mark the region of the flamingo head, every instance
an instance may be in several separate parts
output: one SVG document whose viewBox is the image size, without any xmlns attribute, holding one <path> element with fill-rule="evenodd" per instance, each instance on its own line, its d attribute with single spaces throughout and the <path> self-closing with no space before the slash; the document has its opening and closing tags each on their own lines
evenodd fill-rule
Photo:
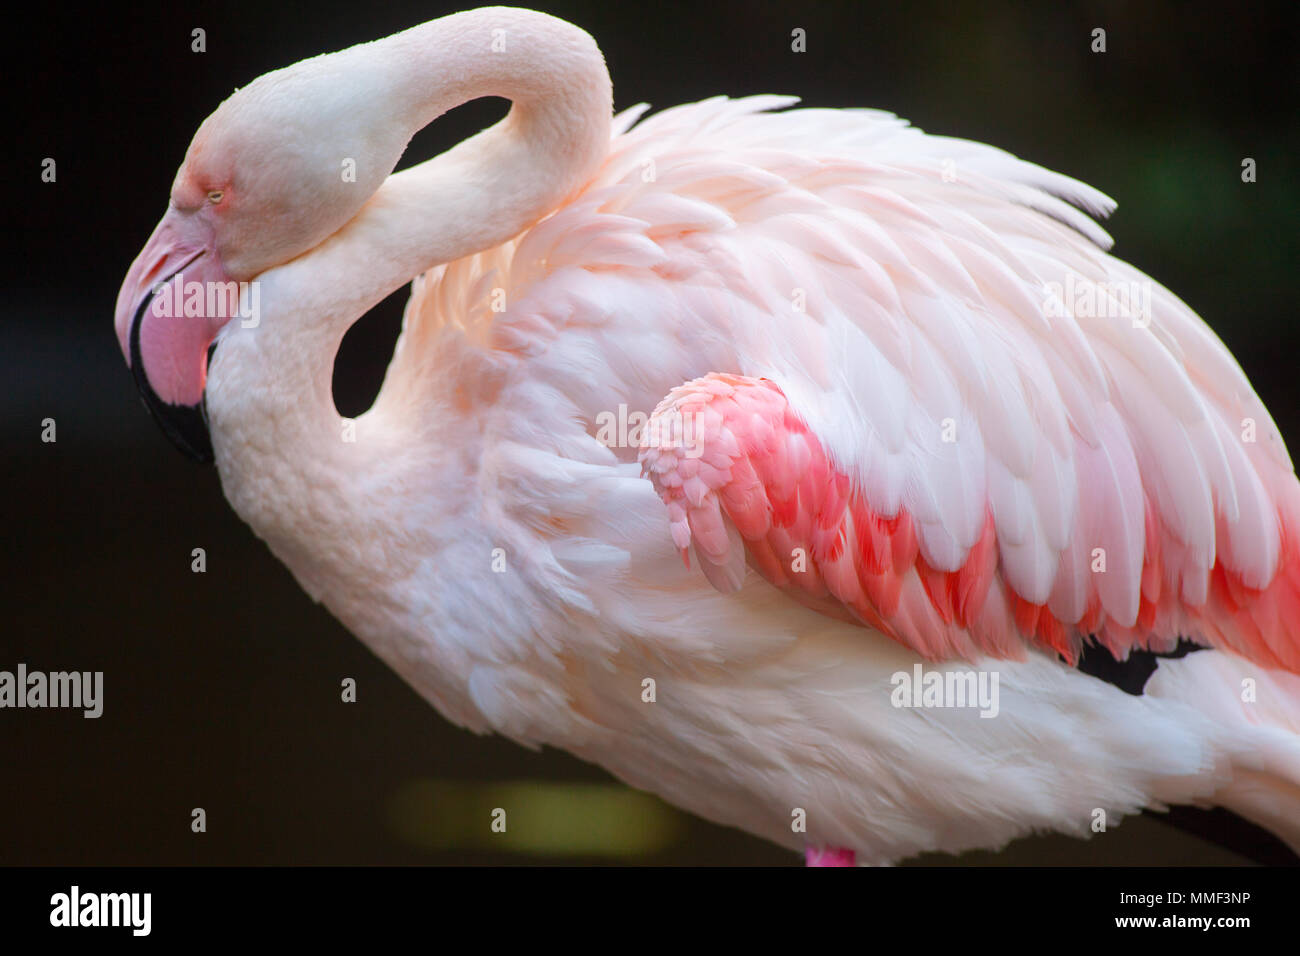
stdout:
<svg viewBox="0 0 1300 956">
<path fill-rule="evenodd" d="M 229 98 L 198 128 L 172 186 L 168 210 L 127 273 L 116 303 L 115 325 L 119 343 L 146 406 L 172 443 L 199 462 L 213 460 L 203 400 L 210 351 L 223 328 L 236 316 L 260 327 L 262 318 L 247 311 L 260 297 L 250 294 L 260 275 L 313 249 L 352 218 L 397 163 L 410 132 L 377 114 L 370 104 L 384 78 L 372 61 L 340 62 L 346 51 L 267 74 Z"/>
</svg>

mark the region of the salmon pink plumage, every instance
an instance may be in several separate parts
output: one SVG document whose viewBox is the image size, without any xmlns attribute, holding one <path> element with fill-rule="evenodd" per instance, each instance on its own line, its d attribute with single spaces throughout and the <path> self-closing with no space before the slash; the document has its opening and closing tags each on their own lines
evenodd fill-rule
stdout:
<svg viewBox="0 0 1300 956">
<path fill-rule="evenodd" d="M 853 620 L 900 641 L 930 660 L 1024 657 L 1028 644 L 1059 655 L 1070 665 L 1077 664 L 1084 638 L 1092 637 L 1123 658 L 1133 649 L 1171 650 L 1181 634 L 1233 651 L 1262 666 L 1300 672 L 1300 553 L 1288 532 L 1298 517 L 1279 515 L 1281 562 L 1263 589 L 1245 584 L 1242 569 L 1228 565 L 1229 535 L 1242 532 L 1225 521 L 1214 565 L 1191 590 L 1205 597 L 1198 604 L 1185 599 L 1176 582 L 1165 582 L 1160 557 L 1161 529 L 1147 498 L 1142 529 L 1141 591 L 1136 615 L 1124 619 L 1107 615 L 1099 593 L 1100 572 L 1079 575 L 1083 600 L 1071 605 L 1027 601 L 999 572 L 998 542 L 992 509 L 986 509 L 982 530 L 956 569 L 935 569 L 921 551 L 913 518 L 904 507 L 882 516 L 836 464 L 772 381 L 713 374 L 675 388 L 651 417 L 646 433 L 657 438 L 641 452 L 641 461 L 667 506 L 674 541 L 683 552 L 693 540 L 704 573 L 721 591 L 737 590 L 743 579 L 746 560 L 766 579 L 808 605 L 825 610 L 830 599 L 849 611 Z M 698 422 L 698 435 L 685 425 L 675 434 L 668 422 Z M 1055 571 L 1059 580 L 1075 571 L 1063 560 Z"/>
</svg>

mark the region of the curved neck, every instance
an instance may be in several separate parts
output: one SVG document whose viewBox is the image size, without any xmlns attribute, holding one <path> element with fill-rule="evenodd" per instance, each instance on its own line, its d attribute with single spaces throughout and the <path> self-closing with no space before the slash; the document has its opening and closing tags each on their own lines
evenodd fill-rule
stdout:
<svg viewBox="0 0 1300 956">
<path fill-rule="evenodd" d="M 610 80 L 601 53 L 588 33 L 544 14 L 508 8 L 485 8 L 442 18 L 357 49 L 384 63 L 374 104 L 385 116 L 379 122 L 399 124 L 405 140 L 452 108 L 481 97 L 496 96 L 513 101 L 510 113 L 499 123 L 436 158 L 389 177 L 347 227 L 290 266 L 310 274 L 313 285 L 325 280 L 331 293 L 327 307 L 337 314 L 340 302 L 348 302 L 354 319 L 385 295 L 430 267 L 488 249 L 508 240 L 564 202 L 594 174 L 608 152 L 612 104 Z"/>
<path fill-rule="evenodd" d="M 338 81 L 372 84 L 375 124 L 401 124 L 402 142 L 446 111 L 476 97 L 499 96 L 512 100 L 511 112 L 501 122 L 434 159 L 388 177 L 348 224 L 313 250 L 260 276 L 262 327 L 249 329 L 230 327 L 217 350 L 208 381 L 208 406 L 224 484 L 235 508 L 270 542 L 269 524 L 279 525 L 282 546 L 295 518 L 257 507 L 251 483 L 286 480 L 305 493 L 323 473 L 342 481 L 378 458 L 360 419 L 354 444 L 339 439 L 344 426 L 334 407 L 330 384 L 336 352 L 346 330 L 380 300 L 427 269 L 505 243 L 567 200 L 589 180 L 608 153 L 612 90 L 603 58 L 591 37 L 577 27 L 543 14 L 506 8 L 488 8 L 446 17 L 381 40 L 332 55 Z M 401 436 L 387 434 L 395 423 L 371 429 L 400 444 Z M 292 507 L 309 510 L 320 503 L 303 501 Z"/>
</svg>

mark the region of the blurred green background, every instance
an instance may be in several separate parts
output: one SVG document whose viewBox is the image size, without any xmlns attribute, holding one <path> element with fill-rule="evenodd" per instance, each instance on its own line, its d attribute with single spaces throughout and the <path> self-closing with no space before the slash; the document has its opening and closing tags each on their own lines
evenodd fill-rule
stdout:
<svg viewBox="0 0 1300 956">
<path fill-rule="evenodd" d="M 95 721 L 67 711 L 0 711 L 0 863 L 525 863 L 784 864 L 800 862 L 786 851 L 680 813 L 559 752 L 535 752 L 453 729 L 305 595 L 224 503 L 215 471 L 190 465 L 166 443 L 140 406 L 111 329 L 116 287 L 165 206 L 171 177 L 196 126 L 235 87 L 270 69 L 410 26 L 456 7 L 403 1 L 372 5 L 231 3 L 199 9 L 159 3 L 96 12 L 49 3 L 24 34 L 10 36 L 16 143 L 6 154 L 9 221 L 0 359 L 5 497 L 0 668 L 105 670 L 105 716 Z M 886 107 L 928 131 L 983 140 L 1093 184 L 1120 201 L 1109 224 L 1119 254 L 1177 292 L 1219 333 L 1245 368 L 1287 438 L 1299 442 L 1296 303 L 1300 186 L 1295 5 L 1078 4 L 808 3 L 591 3 L 537 4 L 585 27 L 600 41 L 612 71 L 618 108 L 648 100 L 657 108 L 720 93 L 794 92 L 813 105 Z M 1244 862 L 1257 849 L 1210 817 L 1196 824 L 1226 849 L 1144 816 L 1087 842 L 1050 837 L 1021 840 L 1000 854 L 967 854 L 960 863 L 1163 864 Z M 364 409 L 377 388 L 398 327 L 403 291 L 365 318 L 348 336 L 336 372 L 337 403 L 348 415 Z M 432 156 L 502 115 L 502 104 L 482 101 L 456 111 L 416 137 L 404 165 Z M 511 812 L 507 835 L 490 834 L 487 815 L 499 805 Z M 190 808 L 206 808 L 208 833 L 190 833 Z M 191 548 L 207 549 L 208 573 L 190 573 Z M 340 703 L 340 680 L 357 679 L 358 702 Z M 1107 30 L 1107 53 L 1089 52 L 1093 27 Z M 57 159 L 58 182 L 40 182 L 40 161 Z M 57 444 L 40 442 L 41 420 L 57 420 Z M 207 30 L 207 53 L 190 52 L 192 28 Z M 807 53 L 789 52 L 794 27 L 807 30 Z M 1241 183 L 1242 158 L 1257 160 L 1258 182 Z"/>
</svg>

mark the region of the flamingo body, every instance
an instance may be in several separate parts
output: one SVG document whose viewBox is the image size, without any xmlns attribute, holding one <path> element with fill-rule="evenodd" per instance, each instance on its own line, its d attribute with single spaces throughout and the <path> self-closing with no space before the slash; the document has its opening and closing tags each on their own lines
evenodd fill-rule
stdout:
<svg viewBox="0 0 1300 956">
<path fill-rule="evenodd" d="M 213 454 L 229 501 L 305 587 L 448 718 L 473 730 L 563 748 L 696 813 L 803 851 L 810 863 L 887 863 L 924 851 L 995 847 L 1035 829 L 1090 835 L 1099 808 L 1111 819 L 1170 803 L 1222 803 L 1300 842 L 1300 570 L 1298 485 L 1280 435 L 1237 364 L 1201 320 L 1170 293 L 1106 252 L 1110 240 L 1090 216 L 1114 205 L 1093 189 L 984 145 L 926 135 L 885 112 L 797 109 L 789 97 L 716 98 L 638 120 L 642 107 L 610 119 L 608 74 L 587 34 L 539 13 L 496 8 L 458 15 L 261 78 L 207 120 L 178 177 L 172 209 L 129 275 L 119 300 L 118 335 L 159 417 L 203 395 Z M 334 354 L 346 328 L 383 296 L 415 276 L 403 331 L 376 405 L 353 423 L 340 420 L 328 391 Z M 215 323 L 216 353 L 205 369 L 172 319 L 143 312 L 145 288 L 189 259 L 214 279 L 259 282 L 261 323 Z M 443 157 L 385 179 L 409 134 L 464 98 L 511 95 L 511 117 Z M 896 707 L 893 679 L 920 664 L 942 673 L 979 669 L 999 676 L 998 712 Z M 1171 648 L 1181 635 L 1214 648 L 1162 663 L 1141 697 L 1127 694 L 1073 667 L 1089 639 L 1115 654 Z M 274 150 L 296 108 L 304 140 L 280 180 L 256 158 Z M 349 192 L 332 185 L 340 154 L 360 157 L 365 181 Z M 1150 298 L 1141 315 L 1109 307 L 1126 282 Z M 311 113 L 311 103 L 375 103 L 366 126 L 342 108 Z M 648 422 L 639 435 L 604 427 L 614 412 Z"/>
</svg>

